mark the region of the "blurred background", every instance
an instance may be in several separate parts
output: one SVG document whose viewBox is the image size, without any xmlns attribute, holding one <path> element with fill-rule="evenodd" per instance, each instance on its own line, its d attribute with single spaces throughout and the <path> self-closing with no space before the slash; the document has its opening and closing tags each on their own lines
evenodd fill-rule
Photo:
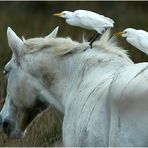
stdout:
<svg viewBox="0 0 148 148">
<path fill-rule="evenodd" d="M 124 29 L 129 27 L 137 29 L 142 29 L 148 32 L 148 22 L 147 18 L 148 14 L 148 1 L 44 1 L 36 2 L 30 1 L 26 2 L 20 1 L 11 2 L 11 1 L 4 2 L 0 1 L 0 64 L 0 100 L 4 99 L 6 92 L 6 81 L 2 73 L 4 66 L 9 60 L 11 56 L 11 51 L 8 46 L 6 32 L 8 25 L 16 32 L 19 37 L 24 36 L 25 38 L 38 37 L 48 35 L 56 26 L 60 26 L 58 36 L 66 37 L 68 36 L 72 38 L 73 40 L 82 41 L 82 36 L 84 32 L 86 33 L 88 38 L 94 33 L 80 28 L 70 26 L 66 24 L 64 19 L 52 16 L 55 13 L 60 12 L 66 10 L 73 11 L 79 9 L 84 9 L 92 11 L 107 16 L 111 18 L 115 21 L 115 26 L 112 30 L 112 33 L 124 30 Z M 1 133 L 0 134 L 0 146 L 59 146 L 55 144 L 56 141 L 61 139 L 61 131 L 62 115 L 53 109 L 50 108 L 44 115 L 39 117 L 36 121 L 35 124 L 30 127 L 30 131 L 24 139 L 25 140 L 11 140 Z M 135 48 L 126 42 L 124 38 L 118 38 L 119 44 L 121 46 L 128 50 L 132 60 L 136 63 L 141 62 L 147 62 L 148 58 L 145 54 Z M 41 121 L 46 124 L 41 124 L 40 120 Z"/>
</svg>

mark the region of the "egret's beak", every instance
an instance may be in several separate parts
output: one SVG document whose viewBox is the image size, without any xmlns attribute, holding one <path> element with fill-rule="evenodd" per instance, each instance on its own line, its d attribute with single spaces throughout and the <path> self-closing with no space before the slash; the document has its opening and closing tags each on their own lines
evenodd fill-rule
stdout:
<svg viewBox="0 0 148 148">
<path fill-rule="evenodd" d="M 114 33 L 114 35 L 119 36 L 121 36 L 125 33 L 123 32 L 116 32 L 118 33 Z"/>
<path fill-rule="evenodd" d="M 55 16 L 61 17 L 62 15 L 62 13 L 56 13 L 52 15 Z"/>
</svg>

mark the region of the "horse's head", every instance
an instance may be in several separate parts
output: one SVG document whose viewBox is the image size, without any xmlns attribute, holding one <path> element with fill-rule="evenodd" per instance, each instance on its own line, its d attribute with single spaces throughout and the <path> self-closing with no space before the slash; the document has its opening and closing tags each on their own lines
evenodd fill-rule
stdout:
<svg viewBox="0 0 148 148">
<path fill-rule="evenodd" d="M 29 124 L 34 118 L 35 116 L 48 106 L 47 102 L 43 101 L 40 99 L 42 92 L 42 86 L 38 85 L 38 81 L 36 81 L 36 78 L 32 76 L 35 75 L 33 72 L 36 67 L 32 67 L 31 63 L 37 58 L 33 58 L 28 61 L 26 57 L 23 49 L 27 46 L 12 30 L 12 29 L 8 28 L 7 32 L 8 40 L 9 45 L 13 53 L 12 56 L 11 60 L 6 64 L 4 71 L 4 73 L 7 79 L 8 84 L 7 85 L 7 96 L 5 102 L 5 103 L 0 114 L 0 123 L 2 127 L 4 132 L 9 136 L 11 137 L 18 138 L 22 137 L 26 128 Z M 54 31 L 44 38 L 55 38 L 58 30 L 58 26 Z M 27 55 L 31 57 L 31 54 Z"/>
</svg>

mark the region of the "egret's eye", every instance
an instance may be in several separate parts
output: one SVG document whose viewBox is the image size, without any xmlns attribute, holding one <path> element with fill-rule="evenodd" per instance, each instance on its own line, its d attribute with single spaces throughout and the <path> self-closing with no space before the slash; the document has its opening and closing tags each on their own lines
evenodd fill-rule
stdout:
<svg viewBox="0 0 148 148">
<path fill-rule="evenodd" d="M 127 34 L 127 31 L 124 31 L 124 34 Z"/>
</svg>

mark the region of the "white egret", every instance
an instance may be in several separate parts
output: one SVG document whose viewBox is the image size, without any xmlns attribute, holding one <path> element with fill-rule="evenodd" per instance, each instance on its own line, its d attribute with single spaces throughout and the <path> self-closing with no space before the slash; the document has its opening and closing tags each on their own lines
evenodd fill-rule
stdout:
<svg viewBox="0 0 148 148">
<path fill-rule="evenodd" d="M 98 36 L 98 34 L 102 34 L 104 30 L 109 29 L 107 28 L 112 28 L 114 23 L 115 22 L 111 19 L 102 15 L 98 14 L 97 13 L 85 10 L 77 10 L 73 12 L 69 11 L 64 11 L 60 13 L 55 13 L 54 16 L 56 16 L 61 17 L 66 19 L 66 23 L 73 26 L 81 27 L 85 29 L 91 30 L 95 30 L 97 32 L 97 36 L 94 37 L 96 38 L 93 38 L 90 44 L 92 44 Z"/>
<path fill-rule="evenodd" d="M 128 42 L 135 47 L 148 55 L 148 32 L 147 32 L 143 30 L 137 30 L 132 28 L 129 28 L 125 29 L 125 30 L 121 32 L 115 33 L 115 35 L 123 37 L 125 37 L 127 41 Z"/>
</svg>

